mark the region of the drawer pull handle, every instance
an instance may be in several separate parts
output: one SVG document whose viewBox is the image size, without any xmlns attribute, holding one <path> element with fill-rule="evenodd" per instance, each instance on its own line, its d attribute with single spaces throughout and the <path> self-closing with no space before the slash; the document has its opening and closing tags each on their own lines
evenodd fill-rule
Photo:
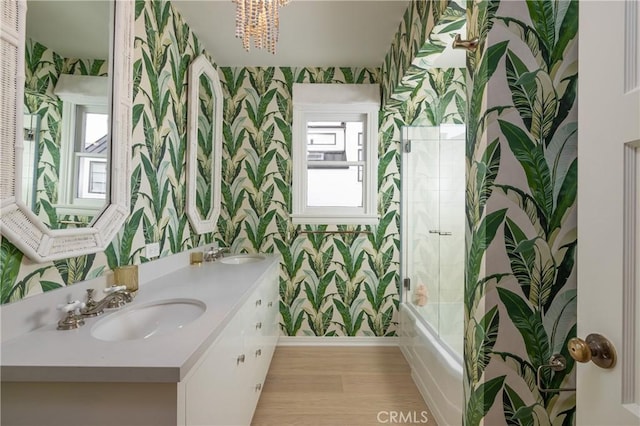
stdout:
<svg viewBox="0 0 640 426">
<path fill-rule="evenodd" d="M 268 302 L 268 305 L 267 305 L 269 308 L 273 306 L 273 302 Z"/>
<path fill-rule="evenodd" d="M 261 306 L 262 302 L 261 299 L 258 299 L 255 304 L 257 306 Z"/>
<path fill-rule="evenodd" d="M 257 349 L 259 350 L 256 350 L 255 355 L 257 357 L 261 356 L 262 354 L 261 349 Z"/>
<path fill-rule="evenodd" d="M 246 355 L 242 354 L 241 355 L 237 357 L 237 365 L 241 364 L 239 363 L 244 363 L 245 361 L 245 356 Z"/>
<path fill-rule="evenodd" d="M 256 384 L 255 389 L 256 392 L 258 392 L 262 389 L 262 385 L 263 384 L 260 383 Z"/>
<path fill-rule="evenodd" d="M 256 325 L 256 329 L 261 329 L 262 327 L 262 322 L 258 322 Z"/>
</svg>

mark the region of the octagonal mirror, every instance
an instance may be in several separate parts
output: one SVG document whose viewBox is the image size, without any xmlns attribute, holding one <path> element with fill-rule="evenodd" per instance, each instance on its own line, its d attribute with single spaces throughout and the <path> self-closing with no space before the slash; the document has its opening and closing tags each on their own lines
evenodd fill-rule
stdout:
<svg viewBox="0 0 640 426">
<path fill-rule="evenodd" d="M 201 55 L 190 64 L 189 71 L 188 112 L 188 131 L 189 137 L 187 159 L 188 176 L 187 199 L 187 213 L 195 233 L 202 234 L 214 231 L 220 211 L 221 182 L 222 134 L 222 92 L 217 72 L 207 58 Z"/>
<path fill-rule="evenodd" d="M 0 232 L 29 258 L 39 263 L 103 251 L 107 247 L 128 216 L 130 199 L 129 181 L 131 157 L 131 136 L 133 28 L 133 0 L 116 1 L 100 0 L 70 2 L 64 1 L 5 0 L 0 2 L 1 14 L 2 55 L 0 105 L 0 171 Z"/>
</svg>

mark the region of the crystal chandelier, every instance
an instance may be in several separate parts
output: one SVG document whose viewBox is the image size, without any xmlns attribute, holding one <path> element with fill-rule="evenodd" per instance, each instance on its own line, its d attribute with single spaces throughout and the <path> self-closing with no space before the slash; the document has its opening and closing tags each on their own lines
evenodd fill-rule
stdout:
<svg viewBox="0 0 640 426">
<path fill-rule="evenodd" d="M 275 54 L 278 38 L 279 18 L 278 14 L 279 8 L 287 4 L 291 0 L 233 0 L 236 4 L 236 30 L 235 34 L 237 38 L 242 38 L 243 47 L 248 52 L 250 48 L 250 40 L 252 36 L 254 40 L 254 46 L 259 49 L 266 48 L 270 53 Z"/>
</svg>

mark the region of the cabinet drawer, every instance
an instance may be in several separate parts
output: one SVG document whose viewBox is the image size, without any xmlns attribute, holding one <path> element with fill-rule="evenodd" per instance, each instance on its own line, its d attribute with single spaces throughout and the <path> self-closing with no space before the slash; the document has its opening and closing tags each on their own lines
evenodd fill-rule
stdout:
<svg viewBox="0 0 640 426">
<path fill-rule="evenodd" d="M 238 413 L 242 411 L 242 390 L 233 384 L 244 381 L 243 377 L 248 373 L 244 365 L 246 358 L 244 351 L 244 340 L 242 324 L 232 320 L 227 326 L 215 343 L 203 357 L 202 361 L 186 382 L 185 393 L 186 425 L 226 425 L 239 424 Z"/>
<path fill-rule="evenodd" d="M 186 380 L 185 393 L 186 425 L 201 425 L 250 425 L 272 357 L 278 334 L 278 270 L 275 266 L 253 292 L 227 325 L 216 341 L 205 354 L 190 376 Z"/>
</svg>

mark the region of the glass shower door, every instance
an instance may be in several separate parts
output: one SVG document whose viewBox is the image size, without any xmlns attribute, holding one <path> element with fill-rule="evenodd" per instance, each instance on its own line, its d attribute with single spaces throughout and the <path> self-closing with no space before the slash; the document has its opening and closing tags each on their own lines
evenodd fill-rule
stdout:
<svg viewBox="0 0 640 426">
<path fill-rule="evenodd" d="M 440 317 L 438 332 L 441 339 L 458 354 L 462 355 L 463 345 L 464 321 L 463 299 L 464 294 L 465 246 L 465 191 L 466 187 L 465 168 L 465 129 L 463 125 L 440 125 L 439 185 L 440 237 L 440 257 L 439 262 L 440 276 L 439 313 Z"/>
<path fill-rule="evenodd" d="M 405 302 L 410 303 L 431 326 L 436 333 L 439 327 L 440 263 L 440 244 L 439 225 L 440 221 L 439 194 L 440 153 L 439 132 L 437 127 L 412 127 L 404 129 L 409 133 L 405 143 L 405 152 L 403 160 L 403 187 L 404 253 L 403 261 L 405 268 L 404 276 L 411 279 L 411 289 L 405 292 Z"/>
<path fill-rule="evenodd" d="M 465 188 L 464 125 L 442 125 L 438 127 L 408 127 L 404 129 L 404 150 L 402 168 L 403 254 L 402 260 L 403 278 L 410 278 L 410 290 L 405 290 L 403 301 L 411 305 L 448 347 L 462 356 L 465 237 Z"/>
</svg>

